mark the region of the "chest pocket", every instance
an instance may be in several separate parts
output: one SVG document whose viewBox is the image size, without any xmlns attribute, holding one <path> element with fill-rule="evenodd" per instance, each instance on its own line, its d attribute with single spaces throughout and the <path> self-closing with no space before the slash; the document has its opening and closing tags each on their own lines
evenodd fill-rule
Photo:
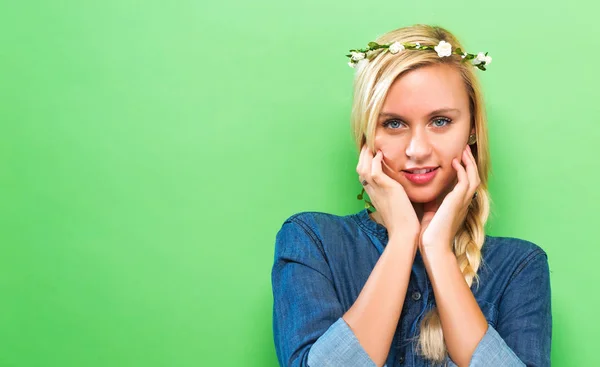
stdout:
<svg viewBox="0 0 600 367">
<path fill-rule="evenodd" d="M 492 303 L 485 301 L 478 301 L 479 306 L 481 310 L 489 324 L 491 324 L 495 329 L 497 325 L 497 323 L 498 314 L 496 306 Z"/>
</svg>

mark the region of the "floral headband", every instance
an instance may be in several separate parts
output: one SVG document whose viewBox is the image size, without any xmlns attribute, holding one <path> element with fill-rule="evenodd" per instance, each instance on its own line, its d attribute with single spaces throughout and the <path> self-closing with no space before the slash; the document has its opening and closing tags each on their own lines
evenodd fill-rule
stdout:
<svg viewBox="0 0 600 367">
<path fill-rule="evenodd" d="M 488 52 L 484 53 L 480 52 L 476 55 L 464 52 L 459 47 L 452 51 L 452 45 L 442 39 L 437 46 L 421 46 L 419 42 L 415 43 L 404 43 L 394 42 L 390 44 L 379 44 L 376 42 L 369 42 L 367 49 L 358 49 L 350 50 L 351 54 L 345 55 L 350 58 L 348 65 L 354 69 L 357 65 L 361 65 L 372 59 L 374 51 L 380 49 L 387 49 L 390 53 L 395 54 L 406 49 L 430 50 L 434 49 L 437 53 L 439 57 L 446 57 L 456 53 L 462 56 L 462 61 L 473 60 L 472 65 L 475 66 L 484 71 L 486 70 L 485 66 L 489 65 L 493 59 L 489 56 L 487 56 Z"/>
</svg>

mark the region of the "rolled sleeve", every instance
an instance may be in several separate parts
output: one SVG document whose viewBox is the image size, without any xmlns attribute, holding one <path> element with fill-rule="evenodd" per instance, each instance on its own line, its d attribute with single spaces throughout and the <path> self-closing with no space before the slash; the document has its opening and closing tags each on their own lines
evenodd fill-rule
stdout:
<svg viewBox="0 0 600 367">
<path fill-rule="evenodd" d="M 308 366 L 322 366 L 376 366 L 359 342 L 355 335 L 343 318 L 339 318 L 314 344 L 310 350 L 308 357 Z"/>
<path fill-rule="evenodd" d="M 488 324 L 488 328 L 484 336 L 478 344 L 472 356 L 469 366 L 504 366 L 509 367 L 526 366 L 510 348 L 498 333 L 492 325 Z M 448 362 L 449 366 L 453 367 L 457 366 L 452 360 L 448 358 Z"/>
<path fill-rule="evenodd" d="M 344 310 L 337 296 L 330 269 L 320 240 L 306 223 L 293 216 L 284 222 L 276 237 L 275 258 L 271 274 L 274 303 L 273 308 L 273 329 L 276 353 L 281 366 L 295 367 L 308 366 L 314 367 L 331 366 L 374 367 L 375 363 L 371 360 L 343 318 Z"/>
</svg>

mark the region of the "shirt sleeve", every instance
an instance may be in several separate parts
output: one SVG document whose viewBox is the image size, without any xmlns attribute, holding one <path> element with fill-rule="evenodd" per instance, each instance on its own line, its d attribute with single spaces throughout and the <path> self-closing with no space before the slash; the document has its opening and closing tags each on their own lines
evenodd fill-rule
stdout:
<svg viewBox="0 0 600 367">
<path fill-rule="evenodd" d="M 492 325 L 488 324 L 488 328 L 473 354 L 469 366 L 501 366 L 510 367 L 525 366 L 525 365 L 506 343 Z M 457 367 L 457 365 L 448 357 L 448 365 L 452 367 Z"/>
<path fill-rule="evenodd" d="M 536 251 L 528 256 L 518 268 L 511 278 L 499 304 L 498 324 L 496 328 L 489 324 L 487 331 L 474 352 L 469 365 L 474 367 L 485 366 L 523 366 L 540 367 L 550 366 L 552 322 L 551 309 L 551 294 L 549 270 L 546 253 L 542 251 Z M 449 366 L 457 366 L 452 360 L 448 358 Z"/>
<path fill-rule="evenodd" d="M 344 311 L 336 295 L 331 273 L 321 243 L 310 227 L 297 218 L 292 217 L 285 221 L 276 236 L 274 263 L 271 274 L 274 303 L 273 308 L 273 327 L 275 346 L 278 360 L 281 366 L 302 367 L 334 366 L 371 367 L 376 366 L 361 345 L 353 332 L 343 318 Z"/>
</svg>

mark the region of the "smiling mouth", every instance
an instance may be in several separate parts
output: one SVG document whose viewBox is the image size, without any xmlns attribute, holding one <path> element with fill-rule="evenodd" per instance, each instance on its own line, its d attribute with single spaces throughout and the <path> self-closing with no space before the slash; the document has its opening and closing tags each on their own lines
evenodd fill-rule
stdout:
<svg viewBox="0 0 600 367">
<path fill-rule="evenodd" d="M 403 170 L 403 172 L 406 172 L 412 174 L 423 174 L 431 172 L 439 168 L 440 167 L 436 167 L 436 168 L 427 169 L 413 170 Z"/>
</svg>

